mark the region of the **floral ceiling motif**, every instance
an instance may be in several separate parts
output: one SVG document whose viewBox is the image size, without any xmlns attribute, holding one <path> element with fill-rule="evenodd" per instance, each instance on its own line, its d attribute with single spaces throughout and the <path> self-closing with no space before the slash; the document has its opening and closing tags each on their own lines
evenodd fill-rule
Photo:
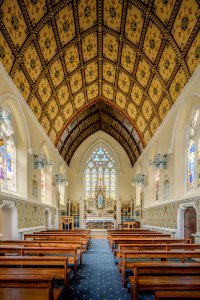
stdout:
<svg viewBox="0 0 200 300">
<path fill-rule="evenodd" d="M 121 117 L 125 117 L 133 127 L 135 131 L 135 138 L 129 146 L 132 151 L 140 152 L 136 146 L 139 142 L 145 147 L 169 111 L 196 68 L 200 61 L 200 19 L 200 5 L 199 0 L 63 0 L 0 0 L 0 60 L 11 77 L 24 98 L 55 145 L 57 145 L 64 130 L 73 120 L 93 102 L 102 100 L 109 106 L 114 107 Z M 110 133 L 108 124 L 101 128 L 110 134 L 122 144 L 127 143 L 125 134 L 120 138 L 120 134 L 114 127 Z M 80 143 L 80 137 L 70 150 L 72 156 Z M 97 129 L 93 129 L 81 135 L 86 138 Z"/>
</svg>

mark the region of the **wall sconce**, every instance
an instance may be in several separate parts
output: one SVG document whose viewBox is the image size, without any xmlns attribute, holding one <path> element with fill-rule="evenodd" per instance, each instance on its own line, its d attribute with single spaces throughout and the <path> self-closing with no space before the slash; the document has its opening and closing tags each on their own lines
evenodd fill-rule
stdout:
<svg viewBox="0 0 200 300">
<path fill-rule="evenodd" d="M 151 160 L 150 158 L 149 163 L 149 165 L 153 165 L 157 167 L 155 168 L 161 168 L 165 169 L 167 168 L 168 156 L 167 154 L 161 155 L 163 154 L 157 153 L 154 159 L 155 160 Z"/>
<path fill-rule="evenodd" d="M 62 174 L 55 174 L 55 180 L 56 184 L 61 184 L 66 182 L 67 184 L 67 181 L 64 175 Z"/>
<path fill-rule="evenodd" d="M 146 175 L 142 174 L 137 174 L 135 178 L 134 178 L 132 183 L 135 184 L 141 185 L 145 185 L 145 181 Z"/>
<path fill-rule="evenodd" d="M 6 132 L 7 136 L 10 136 L 15 133 L 14 132 L 11 122 L 12 115 L 12 111 L 11 108 L 7 107 L 4 108 L 0 107 L 0 126 L 2 125 L 3 121 L 6 121 L 6 130 L 7 130 Z M 3 130 L 1 127 L 0 132 L 1 137 L 3 134 Z"/>
<path fill-rule="evenodd" d="M 39 169 L 46 168 L 44 167 L 48 165 L 51 166 L 52 164 L 52 162 L 47 160 L 46 156 L 43 154 L 35 155 L 34 153 L 34 169 Z"/>
</svg>

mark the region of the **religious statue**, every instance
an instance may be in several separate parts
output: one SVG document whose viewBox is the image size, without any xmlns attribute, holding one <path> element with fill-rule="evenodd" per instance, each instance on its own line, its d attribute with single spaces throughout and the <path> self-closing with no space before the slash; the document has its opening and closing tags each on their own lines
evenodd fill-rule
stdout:
<svg viewBox="0 0 200 300">
<path fill-rule="evenodd" d="M 103 209 L 105 206 L 105 200 L 102 192 L 100 190 L 97 196 L 97 208 L 99 209 Z"/>
</svg>

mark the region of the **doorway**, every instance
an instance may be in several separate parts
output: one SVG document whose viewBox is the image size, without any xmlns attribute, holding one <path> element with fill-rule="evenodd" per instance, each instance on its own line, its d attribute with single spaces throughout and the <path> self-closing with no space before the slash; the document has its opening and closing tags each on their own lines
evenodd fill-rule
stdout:
<svg viewBox="0 0 200 300">
<path fill-rule="evenodd" d="M 196 233 L 197 223 L 197 218 L 196 211 L 193 207 L 189 207 L 185 210 L 184 217 L 184 238 L 191 239 L 193 244 L 194 242 L 194 236 L 191 235 Z"/>
</svg>

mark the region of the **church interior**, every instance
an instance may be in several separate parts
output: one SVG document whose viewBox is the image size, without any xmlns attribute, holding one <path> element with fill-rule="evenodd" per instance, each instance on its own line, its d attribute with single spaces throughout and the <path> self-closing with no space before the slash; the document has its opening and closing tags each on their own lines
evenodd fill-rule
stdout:
<svg viewBox="0 0 200 300">
<path fill-rule="evenodd" d="M 39 241 L 44 240 L 44 254 L 49 246 L 53 254 L 62 253 L 61 249 L 55 253 L 54 237 L 62 248 L 66 242 L 71 252 L 75 242 L 81 253 L 78 260 L 81 266 L 83 250 L 83 261 L 88 267 L 83 272 L 69 256 L 68 262 L 73 270 L 73 280 L 70 273 L 64 280 L 64 289 L 61 295 L 55 291 L 54 295 L 39 295 L 36 288 L 34 299 L 20 292 L 18 300 L 46 299 L 103 300 L 138 299 L 145 300 L 178 299 L 200 299 L 200 264 L 197 259 L 200 255 L 200 55 L 200 0 L 4 0 L 0 0 L 0 299 L 13 300 L 13 292 L 1 292 L 1 283 L 13 273 L 1 273 L 7 254 L 17 252 L 17 257 L 27 254 L 21 247 L 36 247 L 29 254 L 39 256 Z M 168 252 L 159 263 L 169 258 L 175 261 L 173 268 L 180 272 L 177 249 L 181 252 L 181 263 L 189 263 L 195 254 L 188 255 L 194 249 L 196 253 L 196 272 L 199 276 L 198 285 L 191 274 L 194 267 L 185 266 L 188 286 L 183 284 L 166 293 L 166 288 L 156 290 L 136 284 L 136 275 L 127 276 L 128 263 L 135 257 L 133 252 L 144 251 L 142 259 L 147 258 L 149 264 L 151 250 Z M 167 246 L 171 242 L 185 244 L 182 248 Z M 143 269 L 135 263 L 139 277 Z M 156 238 L 160 241 L 154 248 L 143 244 L 156 244 Z M 35 275 L 21 272 L 19 277 Z M 136 238 L 139 246 L 131 249 Z M 28 239 L 30 244 L 16 244 Z M 160 246 L 162 237 L 167 245 Z M 11 254 L 13 261 L 7 264 L 14 265 L 14 259 Z M 96 272 L 96 279 L 90 275 Z M 111 266 L 106 270 L 106 262 Z M 191 298 L 191 289 L 195 295 Z"/>
</svg>

